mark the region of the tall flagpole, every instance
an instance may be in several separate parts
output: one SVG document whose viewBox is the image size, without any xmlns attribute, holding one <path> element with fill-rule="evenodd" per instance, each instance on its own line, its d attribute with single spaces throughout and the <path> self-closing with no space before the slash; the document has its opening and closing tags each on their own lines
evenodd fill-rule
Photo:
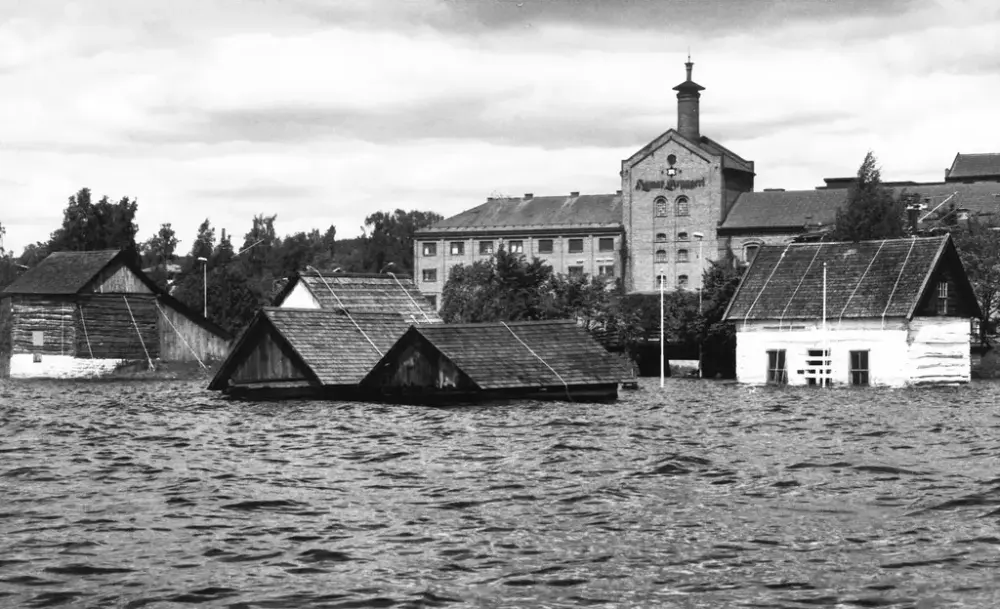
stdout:
<svg viewBox="0 0 1000 609">
<path fill-rule="evenodd" d="M 664 327 L 664 277 L 662 273 L 659 275 L 660 285 L 660 387 L 663 388 L 665 384 L 665 362 Z"/>
</svg>

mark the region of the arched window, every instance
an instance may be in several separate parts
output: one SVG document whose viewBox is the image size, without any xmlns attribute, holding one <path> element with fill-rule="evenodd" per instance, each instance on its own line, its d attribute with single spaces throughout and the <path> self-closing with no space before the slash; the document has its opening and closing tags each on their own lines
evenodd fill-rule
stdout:
<svg viewBox="0 0 1000 609">
<path fill-rule="evenodd" d="M 686 241 L 689 239 L 688 234 L 687 232 L 679 232 L 677 237 L 679 241 Z"/>
<path fill-rule="evenodd" d="M 666 233 L 657 233 L 655 238 L 656 242 L 665 242 L 667 241 L 667 237 Z"/>
<path fill-rule="evenodd" d="M 744 245 L 744 261 L 748 264 L 752 263 L 757 254 L 760 246 L 754 243 Z"/>
<path fill-rule="evenodd" d="M 663 217 L 667 216 L 667 203 L 666 199 L 662 197 L 658 197 L 654 202 L 655 210 L 655 215 L 658 217 Z"/>
<path fill-rule="evenodd" d="M 676 200 L 675 204 L 677 216 L 689 216 L 689 202 L 688 198 L 684 196 L 679 196 Z"/>
<path fill-rule="evenodd" d="M 688 257 L 688 250 L 684 249 L 680 249 L 677 253 L 677 262 L 687 262 L 689 258 Z"/>
<path fill-rule="evenodd" d="M 682 288 L 686 288 L 688 285 L 688 276 L 686 275 L 679 275 L 678 278 L 678 287 Z"/>
<path fill-rule="evenodd" d="M 661 249 L 656 251 L 655 256 L 655 262 L 667 262 L 667 254 L 666 250 Z"/>
</svg>

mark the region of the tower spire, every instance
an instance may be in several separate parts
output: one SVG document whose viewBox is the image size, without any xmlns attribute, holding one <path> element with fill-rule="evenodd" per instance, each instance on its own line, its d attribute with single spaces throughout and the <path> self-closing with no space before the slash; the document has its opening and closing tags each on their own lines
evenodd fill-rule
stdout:
<svg viewBox="0 0 1000 609">
<path fill-rule="evenodd" d="M 673 88 L 677 91 L 678 108 L 677 130 L 683 136 L 694 141 L 700 140 L 699 106 L 700 91 L 705 88 L 692 81 L 693 62 L 691 61 L 689 49 L 686 65 L 686 81 Z"/>
</svg>

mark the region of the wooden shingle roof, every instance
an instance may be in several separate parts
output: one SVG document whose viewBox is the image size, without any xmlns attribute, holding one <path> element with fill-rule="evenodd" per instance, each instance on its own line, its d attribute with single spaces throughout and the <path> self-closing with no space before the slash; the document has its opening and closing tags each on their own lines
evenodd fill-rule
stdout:
<svg viewBox="0 0 1000 609">
<path fill-rule="evenodd" d="M 442 319 L 417 288 L 410 276 L 394 274 L 361 274 L 304 272 L 290 281 L 274 301 L 279 306 L 299 281 L 304 283 L 323 309 L 336 309 L 345 308 L 352 314 L 374 313 L 379 314 L 397 314 L 414 323 L 441 323 Z"/>
<path fill-rule="evenodd" d="M 961 264 L 949 235 L 939 237 L 853 242 L 828 242 L 791 244 L 787 246 L 762 246 L 744 276 L 726 311 L 727 321 L 821 319 L 823 312 L 823 271 L 826 264 L 826 295 L 827 319 L 900 317 L 911 318 L 926 290 L 931 289 L 929 279 L 945 254 L 960 268 Z M 957 287 L 975 302 L 964 270 L 956 279 Z"/>
<path fill-rule="evenodd" d="M 417 237 L 439 233 L 474 232 L 486 232 L 506 230 L 545 228 L 558 229 L 585 228 L 614 229 L 622 227 L 622 196 L 617 193 L 573 196 L 534 196 L 530 198 L 502 198 L 494 199 L 417 231 Z"/>
<path fill-rule="evenodd" d="M 290 345 L 323 385 L 338 385 L 357 384 L 406 331 L 409 325 L 401 316 L 395 314 L 375 313 L 352 313 L 348 315 L 340 310 L 268 308 L 263 309 L 261 313 Z"/>
<path fill-rule="evenodd" d="M 414 326 L 410 331 L 419 333 L 453 363 L 483 390 L 567 385 L 584 385 L 618 383 L 624 378 L 621 364 L 572 320 L 546 321 L 466 324 L 449 324 Z"/>
<path fill-rule="evenodd" d="M 17 294 L 60 295 L 76 294 L 82 289 L 109 264 L 122 254 L 124 250 L 99 250 L 80 252 L 75 251 L 55 252 L 50 254 L 37 265 L 24 273 L 2 291 L 4 295 Z"/>
</svg>

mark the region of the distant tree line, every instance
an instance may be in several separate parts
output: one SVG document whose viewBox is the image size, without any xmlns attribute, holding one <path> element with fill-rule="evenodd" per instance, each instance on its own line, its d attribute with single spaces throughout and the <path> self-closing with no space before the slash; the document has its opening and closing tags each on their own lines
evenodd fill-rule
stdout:
<svg viewBox="0 0 1000 609">
<path fill-rule="evenodd" d="M 179 243 L 172 223 L 163 223 L 153 236 L 141 243 L 136 243 L 138 202 L 127 197 L 114 201 L 106 196 L 93 202 L 90 189 L 83 188 L 68 199 L 61 224 L 46 241 L 28 245 L 19 256 L 4 248 L 5 228 L 0 223 L 0 288 L 10 283 L 22 272 L 56 251 L 88 251 L 104 249 L 129 249 L 154 281 L 195 311 L 202 311 L 206 269 L 208 318 L 232 332 L 237 332 L 245 326 L 259 307 L 270 303 L 287 278 L 309 266 L 322 270 L 340 269 L 344 272 L 380 272 L 389 267 L 400 273 L 413 273 L 413 235 L 416 230 L 440 220 L 441 216 L 432 212 L 396 210 L 392 212 L 379 211 L 366 217 L 361 237 L 338 240 L 336 226 L 279 236 L 275 227 L 277 215 L 255 215 L 237 247 L 228 233 L 217 235 L 208 217 L 201 223 L 190 249 L 185 255 L 176 251 Z"/>
</svg>

